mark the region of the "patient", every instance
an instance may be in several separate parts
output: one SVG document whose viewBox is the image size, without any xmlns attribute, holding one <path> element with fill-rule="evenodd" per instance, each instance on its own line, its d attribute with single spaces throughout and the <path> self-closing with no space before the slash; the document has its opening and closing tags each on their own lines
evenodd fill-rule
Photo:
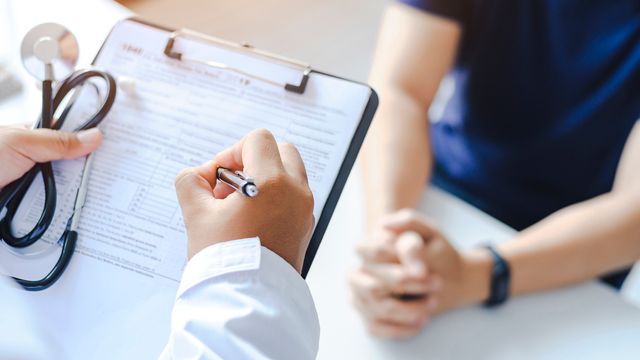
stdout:
<svg viewBox="0 0 640 360">
<path fill-rule="evenodd" d="M 359 250 L 364 263 L 350 278 L 355 301 L 373 335 L 396 338 L 416 335 L 434 314 L 469 304 L 499 305 L 512 296 L 564 286 L 601 276 L 618 288 L 624 280 L 625 270 L 640 258 L 640 124 L 640 46 L 637 35 L 640 6 L 633 0 L 587 2 L 542 0 L 509 1 L 431 0 L 402 0 L 403 4 L 392 4 L 385 15 L 370 81 L 380 94 L 381 104 L 365 148 L 364 161 L 368 199 L 368 235 Z M 410 209 L 415 209 L 429 181 L 468 202 L 522 232 L 509 241 L 492 249 L 455 250 L 429 221 Z M 455 90 L 439 117 L 430 120 L 427 115 L 443 77 L 448 75 Z"/>
</svg>

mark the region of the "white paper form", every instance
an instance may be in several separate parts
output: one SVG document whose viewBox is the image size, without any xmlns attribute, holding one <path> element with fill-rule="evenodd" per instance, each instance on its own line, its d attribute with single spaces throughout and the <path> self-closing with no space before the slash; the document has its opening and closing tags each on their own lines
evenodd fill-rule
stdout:
<svg viewBox="0 0 640 360">
<path fill-rule="evenodd" d="M 301 95 L 227 71 L 167 58 L 163 53 L 169 33 L 127 20 L 116 26 L 95 63 L 116 76 L 125 76 L 136 80 L 136 90 L 134 94 L 119 93 L 114 108 L 101 127 L 106 140 L 96 153 L 89 181 L 88 199 L 81 218 L 76 256 L 58 284 L 41 293 L 28 294 L 42 312 L 43 324 L 55 330 L 69 357 L 112 357 L 98 352 L 101 348 L 114 351 L 108 344 L 135 344 L 123 329 L 114 337 L 104 338 L 113 328 L 142 330 L 158 346 L 150 354 L 157 354 L 168 332 L 170 304 L 186 260 L 186 238 L 174 188 L 174 178 L 181 169 L 205 162 L 255 128 L 268 128 L 278 140 L 291 142 L 298 147 L 307 167 L 310 183 L 316 202 L 314 213 L 319 218 L 371 93 L 368 87 L 312 72 L 305 94 Z M 183 40 L 175 45 L 189 55 L 221 62 L 232 62 L 235 66 L 266 71 L 267 76 L 293 83 L 299 82 L 299 70 L 274 65 L 200 42 Z M 59 175 L 60 207 L 56 214 L 55 224 L 46 239 L 51 242 L 58 238 L 68 218 L 81 170 L 82 161 L 55 163 L 55 172 Z M 43 259 L 26 261 L 1 247 L 0 261 L 11 274 L 29 277 L 41 276 L 57 258 L 56 252 Z M 39 214 L 37 204 L 42 201 L 41 184 L 36 184 L 29 193 L 16 227 L 24 232 Z M 87 116 L 94 109 L 88 100 L 79 102 L 72 115 L 76 120 Z M 151 313 L 149 300 L 156 305 L 157 311 Z M 70 342 L 69 337 L 83 340 Z M 64 334 L 58 330 L 63 323 Z"/>
</svg>

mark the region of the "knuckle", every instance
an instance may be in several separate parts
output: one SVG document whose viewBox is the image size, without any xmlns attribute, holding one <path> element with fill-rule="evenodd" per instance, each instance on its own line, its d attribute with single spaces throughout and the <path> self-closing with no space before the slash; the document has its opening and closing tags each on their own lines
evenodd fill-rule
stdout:
<svg viewBox="0 0 640 360">
<path fill-rule="evenodd" d="M 182 170 L 176 175 L 175 182 L 175 188 L 179 188 L 183 186 L 183 184 L 188 183 L 192 180 L 195 175 L 195 173 L 192 168 L 187 168 Z"/>
<path fill-rule="evenodd" d="M 20 143 L 25 141 L 26 132 L 24 130 L 15 128 L 7 128 L 2 130 L 0 133 L 0 144 L 9 146 L 13 146 Z"/>
<path fill-rule="evenodd" d="M 301 192 L 301 201 L 305 212 L 308 213 L 313 214 L 314 207 L 315 205 L 315 201 L 313 193 L 309 187 L 305 186 Z"/>
<path fill-rule="evenodd" d="M 395 307 L 393 306 L 393 302 L 389 301 L 385 301 L 380 304 L 380 312 L 379 314 L 381 318 L 387 319 L 391 317 L 395 314 Z"/>
<path fill-rule="evenodd" d="M 406 289 L 410 287 L 412 285 L 413 279 L 404 274 L 402 274 L 395 280 L 396 284 L 396 286 L 400 289 Z"/>
<path fill-rule="evenodd" d="M 380 262 L 380 259 L 383 258 L 384 252 L 380 249 L 380 245 L 378 244 L 373 243 L 367 248 L 365 248 L 366 253 L 363 255 L 363 259 L 370 263 L 376 263 Z"/>
<path fill-rule="evenodd" d="M 381 255 L 385 253 L 386 252 L 395 252 L 395 249 L 394 245 L 396 244 L 391 243 L 385 239 L 374 239 L 376 240 L 372 240 L 370 245 L 371 249 L 375 254 L 376 255 Z"/>
<path fill-rule="evenodd" d="M 361 271 L 359 270 L 355 270 L 348 274 L 347 280 L 352 290 L 366 291 L 367 289 L 363 285 L 361 280 Z"/>
<path fill-rule="evenodd" d="M 377 279 L 373 279 L 375 280 L 369 282 L 363 287 L 370 296 L 375 296 L 375 294 L 379 294 L 383 292 L 386 292 L 386 289 L 384 285 L 380 283 L 381 282 Z"/>
<path fill-rule="evenodd" d="M 360 288 L 363 293 L 367 294 L 367 296 L 372 296 L 375 294 L 378 287 L 377 286 L 374 282 L 367 282 L 369 283 L 362 284 L 358 284 L 358 288 Z"/>
<path fill-rule="evenodd" d="M 279 187 L 281 186 L 277 179 L 276 180 L 275 175 L 264 176 L 260 181 L 260 184 L 258 184 L 261 193 L 270 193 L 277 192 Z"/>
<path fill-rule="evenodd" d="M 287 174 L 283 171 L 276 171 L 264 177 L 263 181 L 263 185 L 259 185 L 270 191 L 278 192 L 285 187 L 288 182 L 288 178 Z"/>
<path fill-rule="evenodd" d="M 251 132 L 251 136 L 257 138 L 255 139 L 264 140 L 273 140 L 274 138 L 273 134 L 268 130 L 264 128 L 259 128 Z"/>
<path fill-rule="evenodd" d="M 373 244 L 361 244 L 357 250 L 357 252 L 361 259 L 366 263 L 374 263 L 378 262 L 381 257 L 379 249 Z"/>
<path fill-rule="evenodd" d="M 65 152 L 71 148 L 72 139 L 70 134 L 65 132 L 57 132 L 55 138 L 55 145 L 61 152 Z"/>
<path fill-rule="evenodd" d="M 287 173 L 283 170 L 274 173 L 271 177 L 271 181 L 276 184 L 281 185 L 283 185 L 289 182 L 289 177 Z"/>
</svg>

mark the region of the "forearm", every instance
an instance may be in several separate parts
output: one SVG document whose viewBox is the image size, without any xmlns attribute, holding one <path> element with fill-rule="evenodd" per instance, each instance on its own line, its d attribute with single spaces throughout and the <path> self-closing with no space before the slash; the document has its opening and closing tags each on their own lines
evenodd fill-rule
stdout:
<svg viewBox="0 0 640 360">
<path fill-rule="evenodd" d="M 511 241 L 501 244 L 498 249 L 511 266 L 511 280 L 510 291 L 511 295 L 518 295 L 567 285 L 583 281 L 627 267 L 640 258 L 640 169 L 637 165 L 640 161 L 640 125 L 636 125 L 629 137 L 619 164 L 612 192 L 606 194 L 561 210 L 523 232 Z M 492 257 L 483 249 L 476 249 L 465 253 L 467 273 L 472 274 L 464 287 L 465 294 L 463 303 L 473 303 L 487 299 L 490 279 Z"/>
<path fill-rule="evenodd" d="M 510 295 L 514 296 L 574 284 L 630 266 L 640 258 L 640 198 L 636 195 L 637 200 L 628 194 L 609 193 L 585 202 L 565 208 L 519 234 L 516 238 L 500 245 L 497 249 L 509 264 L 511 269 Z M 491 258 L 484 249 L 476 249 L 466 254 L 468 266 L 475 273 L 476 284 L 467 283 L 467 303 L 484 301 L 488 295 L 491 267 Z"/>
<path fill-rule="evenodd" d="M 416 206 L 427 183 L 432 165 L 428 131 L 427 109 L 401 90 L 386 89 L 381 92 L 382 101 L 378 115 L 367 139 L 363 155 L 364 180 L 366 193 L 373 196 L 367 196 L 368 221 L 373 221 L 383 215 L 399 209 Z"/>
<path fill-rule="evenodd" d="M 453 64 L 459 41 L 461 30 L 457 23 L 401 4 L 393 4 L 385 12 L 370 77 L 370 84 L 379 92 L 380 105 L 365 144 L 363 154 L 369 224 L 381 215 L 403 208 L 416 206 L 427 183 L 432 165 L 429 135 L 428 111 L 442 80 Z"/>
<path fill-rule="evenodd" d="M 640 257 L 640 209 L 637 201 L 630 201 L 629 194 L 610 193 L 562 210 L 520 234 L 517 238 L 500 246 L 500 250 L 512 267 L 511 293 L 515 295 L 568 285 L 590 279 L 629 266 Z"/>
</svg>

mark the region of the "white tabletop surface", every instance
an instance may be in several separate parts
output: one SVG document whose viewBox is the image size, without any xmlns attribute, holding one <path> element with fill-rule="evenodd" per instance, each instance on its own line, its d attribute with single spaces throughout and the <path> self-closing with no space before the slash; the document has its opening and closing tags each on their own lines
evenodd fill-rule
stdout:
<svg viewBox="0 0 640 360">
<path fill-rule="evenodd" d="M 417 338 L 406 341 L 384 341 L 370 337 L 348 299 L 349 294 L 345 274 L 357 265 L 357 258 L 353 251 L 354 244 L 362 237 L 362 193 L 358 187 L 360 178 L 359 173 L 354 171 L 340 202 L 308 278 L 320 317 L 321 333 L 320 359 L 589 359 L 637 359 L 640 355 L 640 312 L 638 308 L 626 302 L 612 289 L 594 281 L 562 290 L 513 299 L 499 309 L 489 310 L 475 306 L 445 314 L 434 319 Z M 503 241 L 510 238 L 514 231 L 471 206 L 437 189 L 432 189 L 425 196 L 420 209 L 431 217 L 458 248 L 475 246 L 482 243 Z"/>
<path fill-rule="evenodd" d="M 349 302 L 345 274 L 358 263 L 352 248 L 362 235 L 362 193 L 359 188 L 360 176 L 356 168 L 350 179 L 335 213 L 308 279 L 319 312 L 322 329 L 320 359 L 564 359 L 568 358 L 599 359 L 603 358 L 636 359 L 640 353 L 640 311 L 608 288 L 596 282 L 591 282 L 563 290 L 515 299 L 498 310 L 487 310 L 475 307 L 460 310 L 438 317 L 415 339 L 400 342 L 382 341 L 370 337 Z M 10 31 L 18 40 L 33 25 L 46 21 L 57 21 L 69 27 L 79 39 L 81 50 L 81 64 L 88 65 L 114 22 L 127 15 L 126 10 L 108 1 L 95 0 L 33 1 L 18 1 L 4 0 L 0 6 L 6 5 L 12 9 L 0 9 L 0 13 L 11 13 L 11 25 L 0 17 L 0 32 Z M 513 231 L 484 214 L 438 190 L 430 190 L 421 209 L 434 218 L 458 247 L 469 247 L 488 240 L 501 241 L 508 239 Z M 39 106 L 38 93 L 29 77 L 21 70 L 17 56 L 18 50 L 15 41 L 0 38 L 0 47 L 6 50 L 0 54 L 1 62 L 7 48 L 15 48 L 15 54 L 10 56 L 9 63 L 24 77 L 27 92 L 11 100 L 0 103 L 0 123 L 31 122 L 37 114 Z M 157 354 L 159 349 L 140 350 L 141 344 L 137 342 L 138 354 Z M 148 344 L 157 344 L 159 339 L 147 339 Z"/>
</svg>

